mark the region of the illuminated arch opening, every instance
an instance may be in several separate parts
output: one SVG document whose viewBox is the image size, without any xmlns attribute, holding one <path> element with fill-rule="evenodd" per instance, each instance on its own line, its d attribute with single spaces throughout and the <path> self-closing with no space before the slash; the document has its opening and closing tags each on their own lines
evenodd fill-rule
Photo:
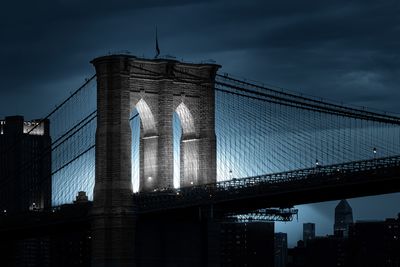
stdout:
<svg viewBox="0 0 400 267">
<path fill-rule="evenodd" d="M 131 112 L 130 119 L 130 124 L 132 133 L 131 156 L 131 163 L 132 185 L 134 193 L 139 191 L 140 164 L 140 151 L 139 153 L 140 145 L 140 123 L 141 125 L 139 113 L 136 108 Z"/>
<path fill-rule="evenodd" d="M 180 186 L 180 143 L 182 135 L 182 129 L 180 120 L 177 113 L 175 111 L 173 114 L 173 146 L 174 166 L 173 173 L 174 177 L 173 182 L 174 188 L 179 188 Z"/>
<path fill-rule="evenodd" d="M 188 107 L 182 102 L 176 109 L 174 116 L 174 186 L 177 187 L 194 185 L 198 183 L 199 161 L 199 150 L 194 119 Z"/>
<path fill-rule="evenodd" d="M 144 140 L 145 138 L 156 136 L 156 126 L 154 116 L 150 108 L 144 99 L 140 99 L 136 104 L 131 114 L 132 121 L 130 122 L 132 131 L 132 173 L 131 175 L 132 179 L 133 191 L 137 193 L 142 186 L 148 187 L 147 183 L 153 183 L 150 179 L 145 180 L 141 175 L 145 177 L 156 177 L 155 169 L 157 158 L 156 152 L 157 150 L 157 144 L 153 142 L 155 140 Z M 145 150 L 142 146 L 146 146 Z"/>
</svg>

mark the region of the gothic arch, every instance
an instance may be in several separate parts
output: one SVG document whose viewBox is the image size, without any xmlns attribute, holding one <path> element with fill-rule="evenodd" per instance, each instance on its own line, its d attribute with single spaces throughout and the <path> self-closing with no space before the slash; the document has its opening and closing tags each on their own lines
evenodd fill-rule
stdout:
<svg viewBox="0 0 400 267">
<path fill-rule="evenodd" d="M 175 110 L 179 118 L 181 125 L 182 130 L 182 134 L 180 142 L 180 187 L 190 186 L 193 185 L 198 184 L 199 176 L 199 142 L 198 135 L 196 131 L 195 119 L 186 104 L 182 101 Z"/>
<path fill-rule="evenodd" d="M 136 105 L 135 106 L 139 114 L 144 135 L 155 134 L 156 132 L 156 125 L 153 113 L 150 108 L 146 101 L 142 98 L 136 103 Z"/>
<path fill-rule="evenodd" d="M 182 135 L 185 136 L 194 136 L 196 135 L 196 131 L 194 118 L 191 113 L 187 106 L 186 106 L 184 102 L 181 102 L 178 106 L 175 111 L 177 114 L 180 120 L 182 129 Z"/>
<path fill-rule="evenodd" d="M 158 140 L 156 120 L 154 115 L 153 110 L 145 99 L 142 97 L 132 106 L 138 111 L 140 119 L 140 133 L 139 156 L 139 167 L 140 171 L 139 176 L 139 191 L 150 190 L 155 187 L 155 183 L 157 182 L 158 172 L 157 166 L 158 162 Z"/>
</svg>

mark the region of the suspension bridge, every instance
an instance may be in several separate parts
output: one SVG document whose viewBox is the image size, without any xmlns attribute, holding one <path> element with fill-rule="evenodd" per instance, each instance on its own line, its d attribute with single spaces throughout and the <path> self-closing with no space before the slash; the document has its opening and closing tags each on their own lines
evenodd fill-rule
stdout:
<svg viewBox="0 0 400 267">
<path fill-rule="evenodd" d="M 342 176 L 362 173 L 364 182 L 368 182 L 368 176 L 364 172 L 376 173 L 382 169 L 388 169 L 398 166 L 400 142 L 400 117 L 383 112 L 372 111 L 365 108 L 352 107 L 308 97 L 234 78 L 227 74 L 217 74 L 215 85 L 215 130 L 217 138 L 217 182 L 198 186 L 189 185 L 179 189 L 180 169 L 180 150 L 179 143 L 182 133 L 179 116 L 174 112 L 173 119 L 174 184 L 172 188 L 155 188 L 155 192 L 136 193 L 135 197 L 142 203 L 152 198 L 159 199 L 161 207 L 165 208 L 164 196 L 175 201 L 185 199 L 184 195 L 191 194 L 195 191 L 210 192 L 207 198 L 199 197 L 205 201 L 210 201 L 210 193 L 216 198 L 219 192 L 231 191 L 265 185 L 273 189 L 279 183 L 299 182 L 323 177 L 320 183 L 332 178 L 338 182 L 349 183 L 336 178 Z M 52 148 L 53 205 L 72 203 L 78 191 L 87 191 L 91 199 L 94 185 L 96 110 L 96 89 L 95 75 L 45 118 L 51 120 Z M 139 192 L 139 161 L 140 117 L 138 111 L 134 109 L 129 120 L 132 130 L 132 191 Z M 188 119 L 183 114 L 183 121 Z"/>
<path fill-rule="evenodd" d="M 121 229 L 134 233 L 134 218 L 148 214 L 173 212 L 198 207 L 208 207 L 226 217 L 240 220 L 265 216 L 289 220 L 295 212 L 289 210 L 293 205 L 338 199 L 396 192 L 400 190 L 400 117 L 395 114 L 343 104 L 292 92 L 218 72 L 220 66 L 212 63 L 193 64 L 167 59 L 148 60 L 125 55 L 114 55 L 94 59 L 96 73 L 44 118 L 50 121 L 51 146 L 43 151 L 40 157 L 21 163 L 20 172 L 30 168 L 48 155 L 52 157 L 52 206 L 72 203 L 78 191 L 87 191 L 90 200 L 94 200 L 92 211 L 94 235 L 98 243 L 93 250 L 99 262 L 105 262 L 101 252 L 127 257 L 122 246 L 132 241 Z M 10 179 L 1 177 L 0 188 L 5 188 Z M 105 242 L 121 242 L 117 250 Z M 26 131 L 32 133 L 42 124 L 39 122 Z M 6 150 L 12 150 L 15 144 L 10 144 Z M 279 207 L 278 211 L 265 209 Z M 42 177 L 43 183 L 50 177 Z M 103 236 L 109 234 L 109 240 Z"/>
</svg>

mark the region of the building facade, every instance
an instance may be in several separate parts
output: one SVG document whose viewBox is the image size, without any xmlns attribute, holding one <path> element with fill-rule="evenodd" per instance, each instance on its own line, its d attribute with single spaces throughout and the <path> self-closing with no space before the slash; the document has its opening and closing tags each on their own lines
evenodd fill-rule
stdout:
<svg viewBox="0 0 400 267">
<path fill-rule="evenodd" d="M 400 232 L 400 215 L 396 218 L 389 218 L 383 221 L 358 221 L 350 228 L 349 235 L 349 240 L 351 247 L 351 257 L 349 266 L 357 266 L 370 267 L 375 266 L 392 267 L 396 267 L 400 266 L 400 240 L 399 236 Z"/>
<path fill-rule="evenodd" d="M 0 208 L 3 213 L 15 213 L 38 209 L 44 209 L 51 206 L 51 139 L 49 129 L 49 120 L 43 120 L 24 121 L 23 116 L 10 116 L 0 121 Z"/>
<path fill-rule="evenodd" d="M 261 266 L 270 267 L 274 266 L 274 223 L 268 222 L 252 222 L 248 223 L 221 223 L 221 233 L 220 238 L 221 250 L 220 254 L 221 258 L 220 266 Z"/>
</svg>

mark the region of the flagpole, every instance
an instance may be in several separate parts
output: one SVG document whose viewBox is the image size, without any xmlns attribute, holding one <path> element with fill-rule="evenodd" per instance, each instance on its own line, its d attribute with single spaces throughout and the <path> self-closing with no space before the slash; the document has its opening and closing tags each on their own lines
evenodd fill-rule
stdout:
<svg viewBox="0 0 400 267">
<path fill-rule="evenodd" d="M 156 53 L 155 58 L 159 58 L 158 57 L 160 53 L 160 51 L 158 41 L 158 36 L 157 25 L 156 27 Z"/>
</svg>

